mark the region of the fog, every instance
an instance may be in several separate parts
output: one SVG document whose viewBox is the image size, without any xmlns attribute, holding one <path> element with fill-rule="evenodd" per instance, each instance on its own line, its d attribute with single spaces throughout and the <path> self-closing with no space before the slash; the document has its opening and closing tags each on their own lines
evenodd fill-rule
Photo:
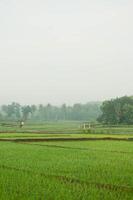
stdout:
<svg viewBox="0 0 133 200">
<path fill-rule="evenodd" d="M 24 104 L 37 104 L 41 103 L 45 104 L 50 103 L 58 105 L 63 103 L 72 104 L 76 102 L 84 103 L 90 101 L 100 101 L 118 96 L 129 95 L 133 95 L 133 58 L 132 54 L 133 50 L 133 27 L 132 23 L 133 17 L 133 2 L 130 0 L 111 0 L 68 0 L 66 1 L 60 0 L 0 0 L 0 104 L 7 103 L 14 101 Z"/>
</svg>

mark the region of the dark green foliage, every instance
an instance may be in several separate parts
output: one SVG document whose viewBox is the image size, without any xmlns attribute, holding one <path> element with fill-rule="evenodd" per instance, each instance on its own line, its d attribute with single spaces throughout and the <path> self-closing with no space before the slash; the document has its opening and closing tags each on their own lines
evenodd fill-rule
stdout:
<svg viewBox="0 0 133 200">
<path fill-rule="evenodd" d="M 113 99 L 109 101 L 104 101 L 101 107 L 102 113 L 102 114 L 98 119 L 98 121 L 103 123 L 110 124 L 133 124 L 133 98 L 131 97 L 124 96 L 124 97 Z"/>
<path fill-rule="evenodd" d="M 22 111 L 23 120 L 26 121 L 27 120 L 30 113 L 32 113 L 32 108 L 28 105 L 26 106 L 21 107 Z"/>
</svg>

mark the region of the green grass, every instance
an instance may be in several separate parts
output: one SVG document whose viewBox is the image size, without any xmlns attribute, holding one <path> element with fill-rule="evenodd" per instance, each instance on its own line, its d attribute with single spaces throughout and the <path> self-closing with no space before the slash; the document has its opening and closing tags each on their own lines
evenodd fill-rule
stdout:
<svg viewBox="0 0 133 200">
<path fill-rule="evenodd" d="M 68 131 L 79 131 L 79 128 L 80 122 L 45 122 L 41 124 L 37 124 L 25 123 L 25 124 L 23 128 L 19 128 L 19 124 L 17 124 L 14 126 L 13 127 L 11 122 L 11 126 L 7 127 L 9 126 L 4 126 L 0 125 L 0 131 L 11 131 L 18 132 L 25 131 L 23 132 L 30 131 L 47 131 L 58 132 L 56 131 L 60 132 L 65 131 L 63 132 Z"/>
<path fill-rule="evenodd" d="M 19 128 L 19 126 L 8 127 L 0 125 L 0 132 L 10 132 L 19 133 L 23 132 L 27 133 L 38 132 L 52 133 L 57 134 L 59 133 L 64 134 L 79 134 L 84 133 L 82 129 L 80 128 L 81 122 L 45 122 L 41 124 L 30 124 L 26 123 L 23 128 Z M 92 127 L 91 132 L 93 134 L 133 134 L 133 126 L 115 126 L 110 127 L 104 126 L 104 127 L 100 125 L 101 126 L 96 126 Z"/>
<path fill-rule="evenodd" d="M 95 200 L 129 200 L 133 199 L 133 181 L 133 142 L 115 141 L 77 141 L 75 142 L 52 142 L 30 143 L 22 144 L 20 143 L 0 142 L 0 199 L 3 200 L 42 200 Z"/>
<path fill-rule="evenodd" d="M 5 142 L 0 142 L 0 200 L 79 200 L 133 200 L 133 142 L 131 141 L 59 141 L 50 141 L 48 142 L 27 142 L 23 143 Z M 99 138 L 108 137 L 117 138 L 133 138 L 133 126 L 107 127 L 100 126 L 98 127 L 92 128 L 90 133 L 85 133 L 79 128 L 80 122 L 53 122 L 55 123 L 33 124 L 27 124 L 21 129 L 18 127 L 6 127 L 0 126 L 0 139 L 29 138 Z"/>
<path fill-rule="evenodd" d="M 34 138 L 59 137 L 105 137 L 123 137 L 121 138 L 133 137 L 133 126 L 128 126 L 122 127 L 124 126 L 116 127 L 101 127 L 103 126 L 92 128 L 90 132 L 91 133 L 86 133 L 81 129 L 80 128 L 80 122 L 46 122 L 42 124 L 24 124 L 26 125 L 22 128 L 14 127 L 6 127 L 0 126 L 0 138 Z M 11 134 L 9 133 L 12 132 Z"/>
</svg>

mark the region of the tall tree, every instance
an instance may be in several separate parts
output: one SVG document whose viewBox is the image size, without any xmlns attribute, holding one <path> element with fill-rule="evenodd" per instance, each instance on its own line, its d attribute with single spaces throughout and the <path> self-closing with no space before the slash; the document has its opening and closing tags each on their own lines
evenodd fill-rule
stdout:
<svg viewBox="0 0 133 200">
<path fill-rule="evenodd" d="M 28 118 L 30 113 L 32 113 L 31 107 L 28 105 L 26 106 L 24 106 L 22 107 L 23 119 L 25 122 Z"/>
<path fill-rule="evenodd" d="M 98 119 L 99 122 L 110 124 L 132 124 L 133 122 L 133 98 L 131 97 L 124 96 L 124 97 L 113 99 L 109 101 L 104 101 L 101 107 L 102 113 L 102 114 Z"/>
</svg>

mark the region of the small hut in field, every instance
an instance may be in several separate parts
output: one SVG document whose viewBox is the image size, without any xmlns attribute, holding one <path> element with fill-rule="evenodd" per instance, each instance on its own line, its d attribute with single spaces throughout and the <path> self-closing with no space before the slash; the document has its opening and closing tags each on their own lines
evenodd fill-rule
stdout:
<svg viewBox="0 0 133 200">
<path fill-rule="evenodd" d="M 90 133 L 91 127 L 91 123 L 89 122 L 83 122 L 80 126 L 80 127 L 83 131 L 88 133 L 89 131 Z"/>
</svg>

